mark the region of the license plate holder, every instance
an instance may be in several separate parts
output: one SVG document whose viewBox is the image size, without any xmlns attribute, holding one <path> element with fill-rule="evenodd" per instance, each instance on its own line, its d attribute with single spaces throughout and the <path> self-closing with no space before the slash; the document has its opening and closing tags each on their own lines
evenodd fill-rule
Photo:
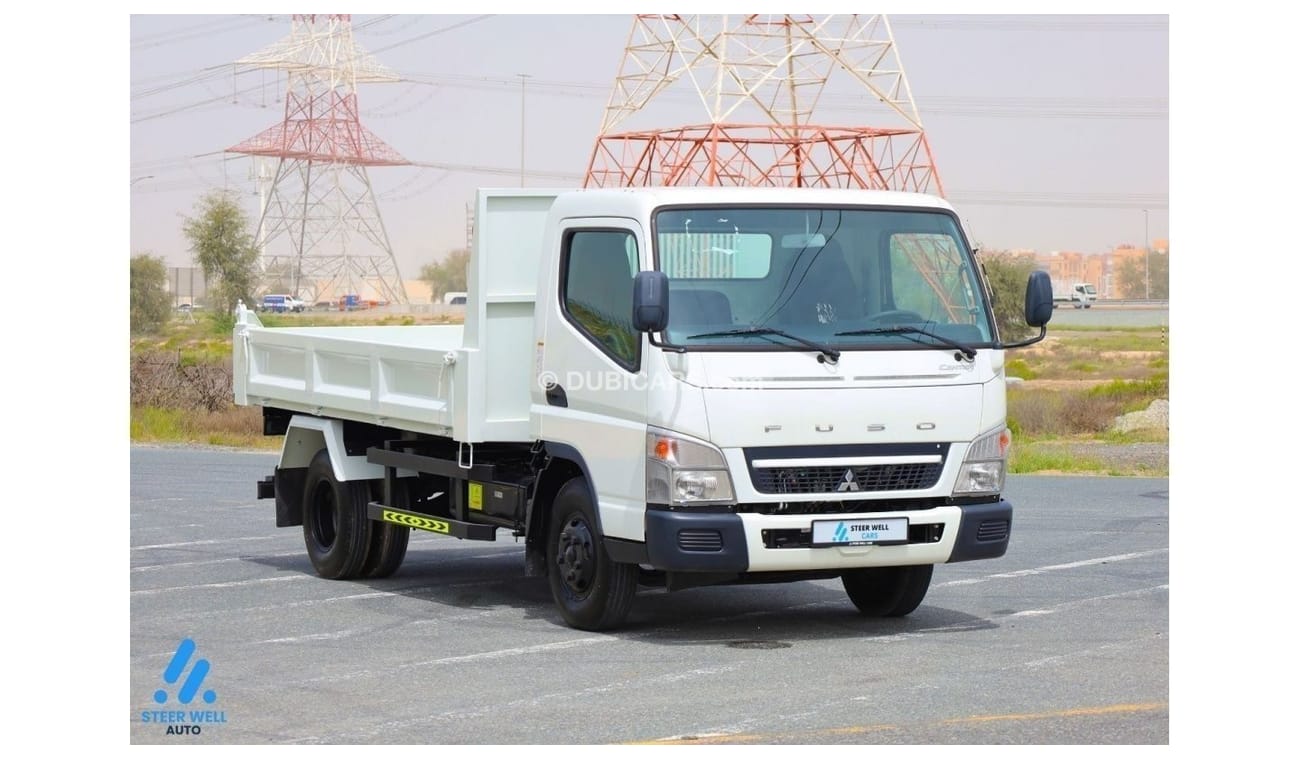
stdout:
<svg viewBox="0 0 1300 760">
<path fill-rule="evenodd" d="M 909 519 L 905 517 L 891 517 L 887 518 L 858 518 L 834 520 L 814 520 L 812 526 L 811 547 L 818 547 L 907 544 L 908 539 Z"/>
</svg>

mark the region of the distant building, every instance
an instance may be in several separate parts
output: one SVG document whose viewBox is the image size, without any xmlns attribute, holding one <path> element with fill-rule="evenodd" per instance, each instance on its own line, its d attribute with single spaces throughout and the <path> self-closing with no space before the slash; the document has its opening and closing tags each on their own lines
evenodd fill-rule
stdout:
<svg viewBox="0 0 1300 760">
<path fill-rule="evenodd" d="M 1068 251 L 1057 251 L 1035 256 L 1038 267 L 1050 274 L 1055 283 L 1091 283 L 1098 291 L 1099 297 L 1106 297 L 1104 288 L 1107 272 L 1104 256 Z"/>
<path fill-rule="evenodd" d="M 419 280 L 404 280 L 403 284 L 409 300 L 410 304 L 427 304 L 432 303 L 432 294 L 430 285 L 427 281 Z"/>
<path fill-rule="evenodd" d="M 195 267 L 167 267 L 167 289 L 172 298 L 174 308 L 184 305 L 192 305 L 205 303 L 207 296 L 207 285 L 202 269 Z"/>
<path fill-rule="evenodd" d="M 1034 255 L 1039 268 L 1049 273 L 1054 282 L 1080 282 L 1092 284 L 1097 288 L 1099 299 L 1141 298 L 1144 294 L 1124 293 L 1120 290 L 1119 273 L 1126 261 L 1137 260 L 1142 262 L 1139 266 L 1145 265 L 1146 251 L 1142 247 L 1128 243 L 1121 243 L 1108 252 L 1088 254 L 1078 252 L 1060 251 Z M 1152 241 L 1151 252 L 1168 252 L 1168 241 L 1163 238 Z"/>
</svg>

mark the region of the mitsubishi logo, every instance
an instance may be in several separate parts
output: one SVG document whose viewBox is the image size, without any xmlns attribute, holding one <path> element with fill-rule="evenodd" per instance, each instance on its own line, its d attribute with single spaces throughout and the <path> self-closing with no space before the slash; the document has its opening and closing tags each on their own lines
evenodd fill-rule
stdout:
<svg viewBox="0 0 1300 760">
<path fill-rule="evenodd" d="M 860 490 L 855 477 L 854 473 L 852 469 L 846 469 L 841 482 L 837 485 L 836 492 L 846 492 L 851 491 L 855 492 Z"/>
</svg>

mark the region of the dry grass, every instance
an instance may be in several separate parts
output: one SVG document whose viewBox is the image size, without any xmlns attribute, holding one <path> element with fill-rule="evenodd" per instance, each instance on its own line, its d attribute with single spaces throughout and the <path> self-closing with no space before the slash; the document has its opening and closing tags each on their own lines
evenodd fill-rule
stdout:
<svg viewBox="0 0 1300 760">
<path fill-rule="evenodd" d="M 1156 399 L 1169 399 L 1168 331 L 1157 328 L 1120 328 L 1094 331 L 1058 331 L 1042 343 L 1008 357 L 1008 374 L 1026 381 L 1008 388 L 1008 423 L 1016 437 L 1010 468 L 1012 472 L 1094 472 L 1098 474 L 1167 474 L 1167 458 L 1160 464 L 1127 461 L 1124 457 L 1079 455 L 1079 442 L 1107 442 L 1118 446 L 1096 448 L 1098 452 L 1120 451 L 1128 444 L 1168 444 L 1168 430 L 1153 430 L 1122 434 L 1111 430 L 1117 416 L 1146 408 Z"/>
<path fill-rule="evenodd" d="M 145 443 L 174 443 L 266 449 L 279 449 L 283 437 L 263 437 L 261 409 L 254 407 L 232 406 L 215 412 L 206 410 L 133 406 L 131 412 L 131 441 Z"/>
<path fill-rule="evenodd" d="M 1080 434 L 1099 434 L 1109 429 L 1123 407 L 1123 401 L 1090 393 L 1088 389 L 1062 389 L 1022 387 L 1008 389 L 1008 423 L 1016 437 L 1070 436 Z"/>
</svg>

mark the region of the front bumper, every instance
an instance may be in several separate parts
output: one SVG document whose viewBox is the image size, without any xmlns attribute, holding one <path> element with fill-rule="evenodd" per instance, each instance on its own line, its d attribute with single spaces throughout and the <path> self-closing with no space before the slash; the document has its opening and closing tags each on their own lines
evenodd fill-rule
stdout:
<svg viewBox="0 0 1300 760">
<path fill-rule="evenodd" d="M 1003 500 L 993 503 L 945 506 L 922 510 L 825 515 L 771 515 L 748 513 L 710 513 L 675 511 L 652 505 L 646 511 L 644 563 L 658 570 L 681 572 L 763 572 L 846 569 L 862 567 L 934 564 L 996 558 L 1005 554 L 1010 540 L 1012 505 Z M 821 547 L 790 545 L 775 546 L 773 536 L 795 534 L 810 529 L 813 519 L 852 519 L 861 518 L 907 517 L 913 532 L 909 544 Z"/>
</svg>

